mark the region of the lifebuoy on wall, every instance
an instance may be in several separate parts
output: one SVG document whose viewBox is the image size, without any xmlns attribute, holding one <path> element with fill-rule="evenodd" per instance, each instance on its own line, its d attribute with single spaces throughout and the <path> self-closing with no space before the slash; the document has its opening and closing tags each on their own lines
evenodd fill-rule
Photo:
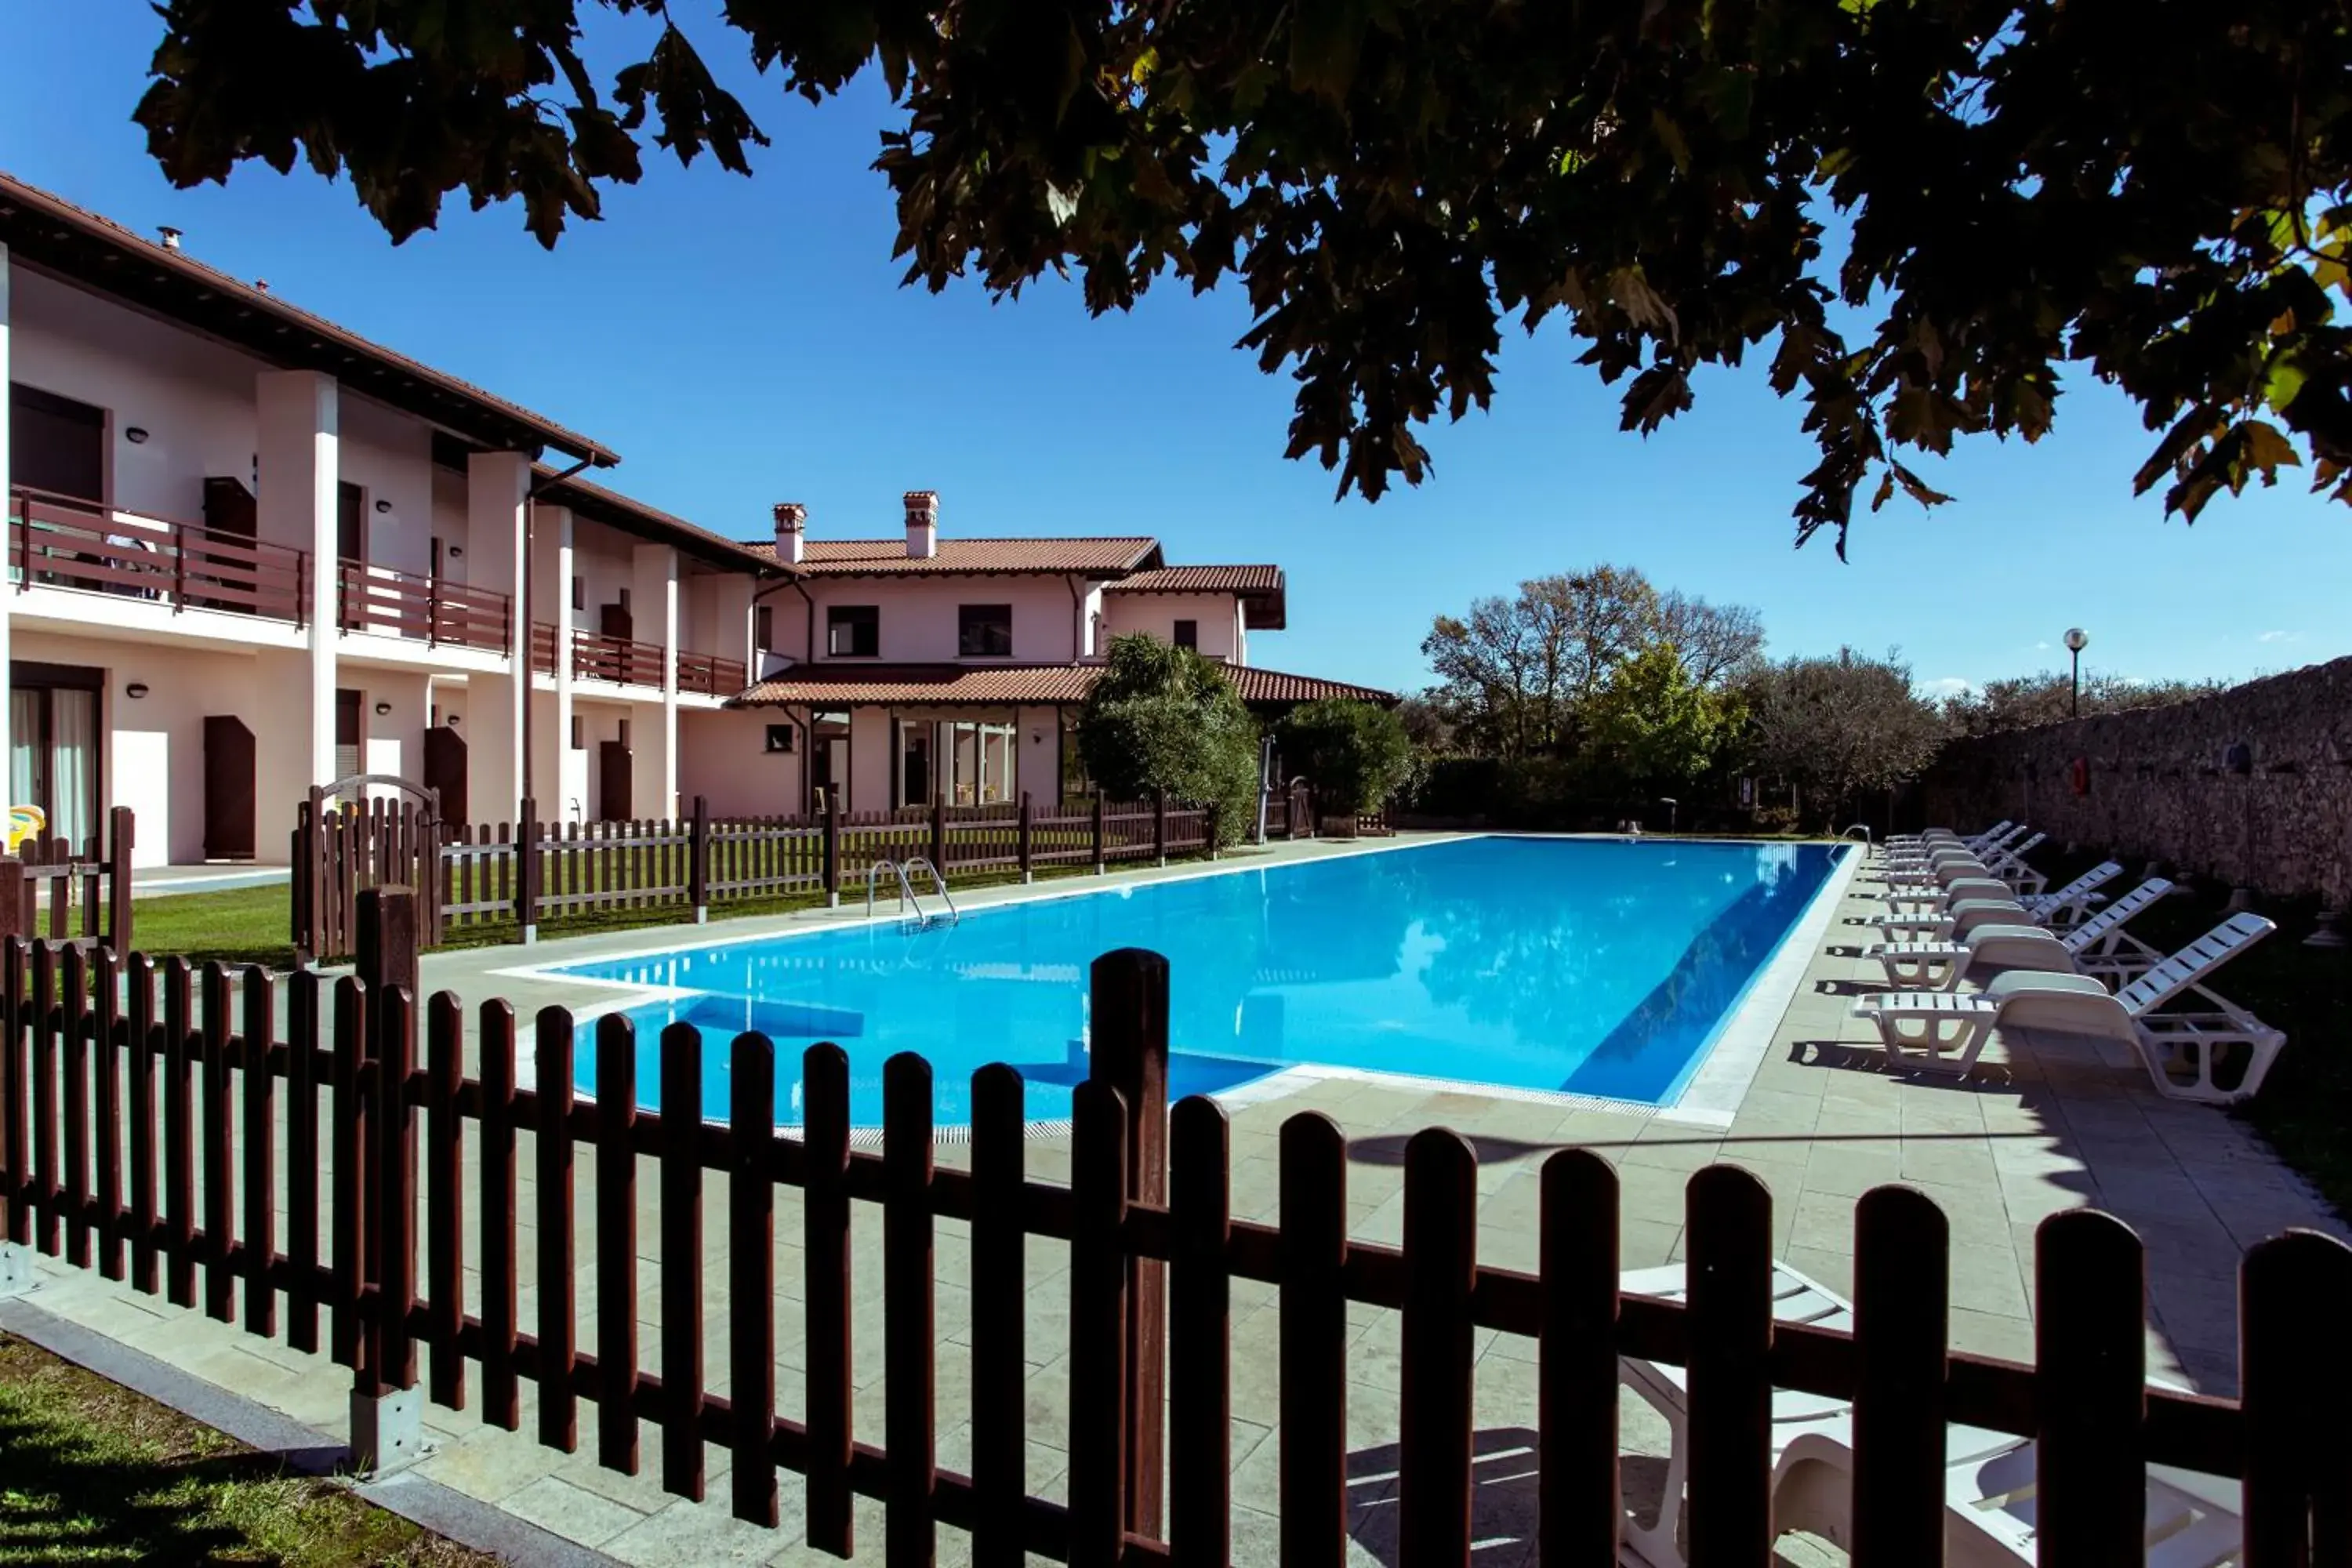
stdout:
<svg viewBox="0 0 2352 1568">
<path fill-rule="evenodd" d="M 2087 795 L 2090 783 L 2087 759 L 2079 755 L 2069 764 L 2068 778 L 2072 793 L 2078 797 Z"/>
</svg>

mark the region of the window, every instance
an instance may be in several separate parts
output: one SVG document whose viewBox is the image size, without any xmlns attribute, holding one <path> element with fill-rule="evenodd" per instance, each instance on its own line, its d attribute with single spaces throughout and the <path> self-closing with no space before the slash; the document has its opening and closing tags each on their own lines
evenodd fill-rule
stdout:
<svg viewBox="0 0 2352 1568">
<path fill-rule="evenodd" d="M 1192 619 L 1178 619 L 1173 622 L 1173 643 L 1176 647 L 1198 650 L 1198 621 Z"/>
<path fill-rule="evenodd" d="M 795 731 L 791 723 L 765 725 L 765 739 L 764 749 L 768 753 L 789 754 L 795 751 Z"/>
<path fill-rule="evenodd" d="M 576 611 L 584 611 L 586 604 L 586 593 L 584 577 L 576 574 L 572 578 L 571 592 L 571 599 L 572 608 Z"/>
<path fill-rule="evenodd" d="M 341 689 L 336 691 L 335 701 L 334 767 L 337 778 L 350 777 L 363 773 L 363 693 L 356 689 Z"/>
<path fill-rule="evenodd" d="M 12 688 L 9 694 L 11 800 L 40 807 L 47 817 L 47 836 L 64 839 L 79 850 L 100 831 L 103 730 L 100 712 L 104 670 L 16 660 L 11 667 Z"/>
<path fill-rule="evenodd" d="M 346 481 L 338 481 L 338 553 L 344 560 L 361 562 L 366 560 L 366 494 L 361 486 Z"/>
<path fill-rule="evenodd" d="M 966 605 L 959 607 L 959 651 L 962 658 L 1009 658 L 1012 653 L 1012 610 L 1010 605 Z"/>
<path fill-rule="evenodd" d="M 870 658 L 878 656 L 878 606 L 828 606 L 827 615 L 827 651 L 829 656 L 838 658 Z"/>
<path fill-rule="evenodd" d="M 570 727 L 570 748 L 578 752 L 585 749 L 584 718 L 576 713 L 571 717 Z"/>
<path fill-rule="evenodd" d="M 9 387 L 10 483 L 96 502 L 104 501 L 106 414 L 100 408 L 13 383 Z"/>
<path fill-rule="evenodd" d="M 753 609 L 753 646 L 755 649 L 763 652 L 773 648 L 773 605 L 759 605 Z"/>
</svg>

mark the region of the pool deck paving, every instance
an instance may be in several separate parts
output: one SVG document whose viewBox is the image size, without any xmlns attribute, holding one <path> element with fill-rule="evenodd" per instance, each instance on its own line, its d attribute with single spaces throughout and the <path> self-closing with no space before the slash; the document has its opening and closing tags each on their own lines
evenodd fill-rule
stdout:
<svg viewBox="0 0 2352 1568">
<path fill-rule="evenodd" d="M 1306 1110 L 1328 1114 L 1349 1136 L 1348 1213 L 1354 1239 L 1400 1242 L 1403 1145 L 1415 1131 L 1439 1124 L 1464 1133 L 1479 1157 L 1478 1260 L 1520 1269 L 1537 1266 L 1538 1170 L 1555 1150 L 1580 1146 L 1610 1161 L 1620 1181 L 1622 1265 L 1632 1269 L 1681 1259 L 1685 1182 L 1713 1162 L 1745 1167 L 1770 1190 L 1775 1256 L 1837 1292 L 1851 1293 L 1853 1203 L 1869 1188 L 1899 1181 L 1934 1198 L 1950 1222 L 1952 1345 L 2022 1361 L 2033 1352 L 2033 1228 L 2052 1213 L 2094 1205 L 2128 1221 L 2147 1242 L 2148 1373 L 2213 1394 L 2235 1393 L 2236 1268 L 2245 1247 L 2292 1226 L 2352 1236 L 2312 1190 L 2226 1112 L 2157 1095 L 2132 1051 L 2105 1042 L 2012 1030 L 1996 1038 L 1974 1079 L 1889 1071 L 1870 1026 L 1848 1016 L 1853 994 L 1887 988 L 1861 953 L 1878 892 L 1866 872 L 1844 886 L 1727 1126 L 1690 1123 L 1637 1110 L 1500 1097 L 1470 1088 L 1291 1074 L 1276 1094 L 1243 1094 L 1231 1109 L 1233 1213 L 1239 1218 L 1278 1219 L 1277 1131 Z M 801 1544 L 802 1483 L 784 1475 L 781 1527 L 755 1529 L 728 1516 L 727 1449 L 708 1448 L 708 1501 L 692 1503 L 659 1489 L 659 1432 L 644 1427 L 638 1477 L 600 1468 L 591 1405 L 577 1454 L 539 1447 L 529 1383 L 520 1435 L 487 1428 L 475 1412 L 425 1407 L 430 1450 L 412 1473 L 628 1564 L 832 1562 Z M 351 1375 L 329 1363 L 41 1258 L 30 1305 L 133 1346 L 330 1436 L 343 1431 Z M 1535 1343 L 1482 1330 L 1475 1343 L 1478 1559 L 1486 1563 L 1534 1559 Z M 1272 1286 L 1233 1282 L 1233 1484 L 1235 1562 L 1276 1562 L 1279 1294 Z M 1394 1565 L 1400 1336 L 1394 1313 L 1351 1306 L 1346 1423 L 1355 1561 Z M 426 987 L 510 997 L 520 1012 L 583 997 L 574 984 L 506 971 L 840 920 L 815 914 L 429 957 Z M 1028 1480 L 1038 1496 L 1059 1498 L 1066 1459 L 1067 1247 L 1036 1237 L 1028 1244 Z M 968 1228 L 942 1219 L 936 1244 L 938 1459 L 944 1468 L 970 1470 Z M 880 1213 L 855 1205 L 852 1374 L 857 1433 L 879 1442 L 883 1426 Z M 779 1411 L 801 1415 L 804 1360 L 799 1193 L 783 1187 L 775 1205 Z M 704 1182 L 705 1363 L 713 1394 L 727 1392 L 726 1178 L 711 1172 Z M 640 1160 L 635 1242 L 640 1358 L 659 1371 L 660 1188 L 652 1161 Z M 1638 1511 L 1654 1510 L 1665 1427 L 1637 1401 L 1623 1402 L 1627 1497 Z M 577 1154 L 579 1344 L 596 1344 L 594 1151 Z M 535 1321 L 535 1210 L 528 1134 L 519 1160 L 522 1322 Z M 1032 1179 L 1066 1180 L 1068 1141 L 1040 1137 L 1025 1145 Z M 858 1500 L 859 1557 L 879 1553 L 880 1507 Z M 1255 865 L 1353 852 L 1338 845 L 1276 846 Z M 939 1562 L 965 1562 L 965 1538 L 942 1527 Z M 969 894 L 967 910 L 1025 894 L 1014 889 Z M 1123 882 L 1198 872 L 1174 868 L 1121 875 Z M 939 1163 L 961 1164 L 966 1149 L 947 1142 Z M 478 1226 L 469 1162 L 466 1225 Z"/>
</svg>

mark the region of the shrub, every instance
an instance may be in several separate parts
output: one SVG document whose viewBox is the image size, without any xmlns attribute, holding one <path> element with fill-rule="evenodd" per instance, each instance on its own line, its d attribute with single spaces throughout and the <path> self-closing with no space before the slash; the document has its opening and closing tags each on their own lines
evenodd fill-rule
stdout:
<svg viewBox="0 0 2352 1568">
<path fill-rule="evenodd" d="M 1286 763 L 1311 782 L 1323 810 L 1349 813 L 1377 810 L 1412 776 L 1414 763 L 1413 747 L 1402 721 L 1390 710 L 1366 701 L 1334 699 L 1303 703 L 1283 720 L 1276 733 Z"/>
<path fill-rule="evenodd" d="M 1112 639 L 1105 669 L 1079 716 L 1075 731 L 1080 754 L 1097 786 L 1114 797 L 1138 798 L 1164 794 L 1171 799 L 1214 808 L 1219 843 L 1233 844 L 1254 826 L 1260 783 L 1257 725 L 1217 666 L 1191 650 L 1174 647 L 1147 635 L 1136 634 Z"/>
</svg>

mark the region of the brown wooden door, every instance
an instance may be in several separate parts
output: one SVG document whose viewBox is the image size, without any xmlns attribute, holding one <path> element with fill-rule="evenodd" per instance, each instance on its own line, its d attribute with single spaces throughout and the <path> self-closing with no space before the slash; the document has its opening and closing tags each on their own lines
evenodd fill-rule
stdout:
<svg viewBox="0 0 2352 1568">
<path fill-rule="evenodd" d="M 256 738 L 245 723 L 234 715 L 207 715 L 204 721 L 204 855 L 209 860 L 254 858 L 257 853 L 256 772 Z"/>
<path fill-rule="evenodd" d="M 630 608 L 624 603 L 610 603 L 601 606 L 599 630 L 604 637 L 633 641 L 633 617 Z"/>
<path fill-rule="evenodd" d="M 457 731 L 445 727 L 429 727 L 424 736 L 423 781 L 426 786 L 437 792 L 441 822 L 462 826 L 469 822 L 467 752 L 465 741 Z"/>
<path fill-rule="evenodd" d="M 607 821 L 627 820 L 632 816 L 633 784 L 633 751 L 625 742 L 618 740 L 606 740 L 599 743 L 599 818 Z"/>
</svg>

